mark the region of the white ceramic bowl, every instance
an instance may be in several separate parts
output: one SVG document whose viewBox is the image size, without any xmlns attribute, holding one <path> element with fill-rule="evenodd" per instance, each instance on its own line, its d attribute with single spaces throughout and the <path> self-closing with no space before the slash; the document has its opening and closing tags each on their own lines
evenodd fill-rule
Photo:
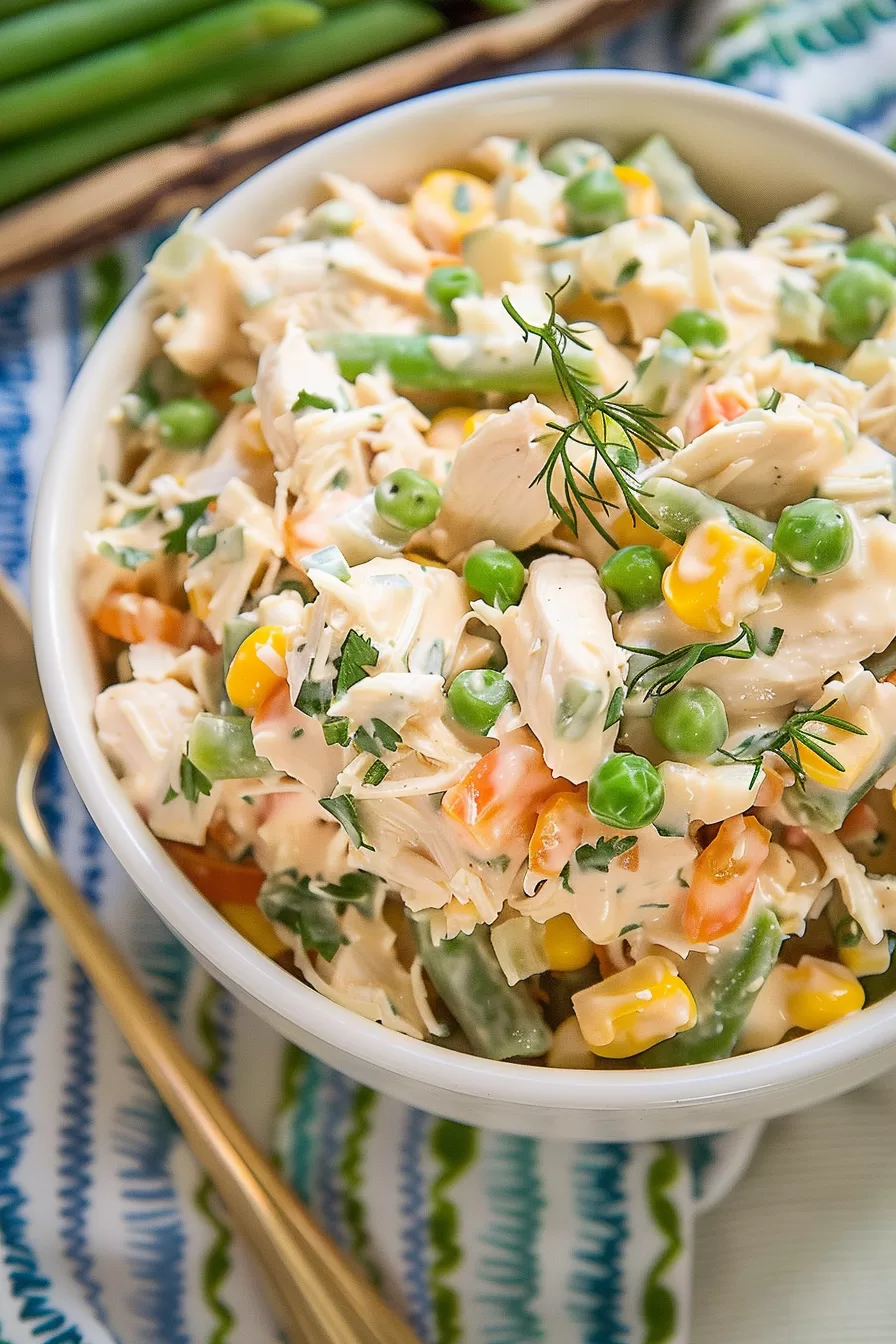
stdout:
<svg viewBox="0 0 896 1344">
<path fill-rule="evenodd" d="M 93 524 L 98 507 L 101 428 L 108 410 L 137 375 L 146 341 L 142 283 L 122 306 L 91 352 L 69 397 L 43 482 L 35 528 L 32 589 L 38 657 L 53 726 L 72 776 L 108 843 L 160 916 L 214 975 L 285 1035 L 357 1080 L 440 1115 L 528 1135 L 582 1139 L 644 1139 L 707 1132 L 788 1112 L 854 1087 L 896 1063 L 896 997 L 821 1032 L 750 1056 L 677 1070 L 592 1072 L 562 1071 L 487 1061 L 414 1041 L 369 1022 L 315 994 L 253 948 L 226 924 L 184 878 L 125 799 L 95 739 L 92 712 L 98 680 L 77 598 L 76 573 L 83 529 Z M 242 185 L 206 214 L 207 227 L 230 245 L 247 246 L 287 209 L 314 196 L 320 172 L 335 169 L 383 191 L 398 190 L 431 166 L 447 165 L 487 134 L 501 133 L 547 143 L 569 133 L 592 134 L 620 153 L 659 128 L 671 138 L 711 193 L 750 227 L 768 220 L 780 208 L 832 187 L 843 197 L 843 222 L 853 229 L 868 227 L 874 207 L 896 197 L 896 156 L 842 129 L 726 87 L 658 75 L 591 71 L 536 74 L 471 85 L 421 98 L 361 119 L 291 153 Z"/>
</svg>

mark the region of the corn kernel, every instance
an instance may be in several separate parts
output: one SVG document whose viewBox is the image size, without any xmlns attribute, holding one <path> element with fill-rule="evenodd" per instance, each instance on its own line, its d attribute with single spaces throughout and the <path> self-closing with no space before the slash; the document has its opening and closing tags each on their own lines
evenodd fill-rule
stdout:
<svg viewBox="0 0 896 1344">
<path fill-rule="evenodd" d="M 858 977 L 871 976 L 881 974 L 889 969 L 891 956 L 889 940 L 885 937 L 877 944 L 872 944 L 865 936 L 854 946 L 842 946 L 837 949 L 840 962 Z"/>
<path fill-rule="evenodd" d="M 489 410 L 479 410 L 468 416 L 464 424 L 463 431 L 464 439 L 469 438 L 491 418 L 497 413 Z"/>
<path fill-rule="evenodd" d="M 425 436 L 430 447 L 450 451 L 457 449 L 466 436 L 465 426 L 471 415 L 470 407 L 448 407 L 436 413 L 431 420 L 430 427 Z"/>
<path fill-rule="evenodd" d="M 285 659 L 287 644 L 285 632 L 279 626 L 262 626 L 249 634 L 239 647 L 232 661 L 226 677 L 226 692 L 233 704 L 246 712 L 254 712 L 262 706 L 272 693 L 278 689 L 286 677 Z"/>
<path fill-rule="evenodd" d="M 806 955 L 802 957 L 796 968 L 792 971 L 787 999 L 787 1012 L 794 1025 L 806 1031 L 818 1030 L 862 1008 L 864 1001 L 864 989 L 852 971 L 837 963 Z"/>
<path fill-rule="evenodd" d="M 212 594 L 212 588 L 207 584 L 200 584 L 187 590 L 188 603 L 193 614 L 200 620 L 205 620 L 209 613 Z"/>
<path fill-rule="evenodd" d="M 411 213 L 415 229 L 428 246 L 451 252 L 458 252 L 463 237 L 491 222 L 495 217 L 492 188 L 484 180 L 469 173 L 455 170 L 437 170 L 426 175 L 411 198 Z"/>
<path fill-rule="evenodd" d="M 262 953 L 273 958 L 286 950 L 271 924 L 256 906 L 243 903 L 224 903 L 219 907 L 219 911 L 227 921 Z"/>
<path fill-rule="evenodd" d="M 843 791 L 852 789 L 867 771 L 879 752 L 881 743 L 879 730 L 873 716 L 865 705 L 855 710 L 842 701 L 832 705 L 823 699 L 818 702 L 818 709 L 824 704 L 828 713 L 862 729 L 864 735 L 850 733 L 844 729 L 822 724 L 807 723 L 808 730 L 822 742 L 830 744 L 830 753 L 844 768 L 838 771 L 810 748 L 798 744 L 796 750 L 799 761 L 808 776 L 819 784 L 835 790 Z"/>
<path fill-rule="evenodd" d="M 600 1057 L 617 1059 L 630 1057 L 693 1026 L 696 1020 L 697 1012 L 693 996 L 672 962 L 664 956 L 651 955 L 572 996 L 572 1002 L 582 1033 L 591 1050 Z"/>
<path fill-rule="evenodd" d="M 647 173 L 633 166 L 621 164 L 615 166 L 613 170 L 625 193 L 628 212 L 631 217 L 639 217 L 649 215 L 658 215 L 662 213 L 662 200 L 658 189 L 654 181 Z"/>
<path fill-rule="evenodd" d="M 663 593 L 670 608 L 685 624 L 710 633 L 720 634 L 732 628 L 744 617 L 755 611 L 775 565 L 775 553 L 755 539 L 724 521 L 713 519 L 703 523 L 689 535 L 681 550 L 663 575 Z"/>
<path fill-rule="evenodd" d="M 549 969 L 555 972 L 561 972 L 579 970 L 588 965 L 594 957 L 594 947 L 569 914 L 560 914 L 548 920 L 544 927 L 544 947 Z"/>
</svg>

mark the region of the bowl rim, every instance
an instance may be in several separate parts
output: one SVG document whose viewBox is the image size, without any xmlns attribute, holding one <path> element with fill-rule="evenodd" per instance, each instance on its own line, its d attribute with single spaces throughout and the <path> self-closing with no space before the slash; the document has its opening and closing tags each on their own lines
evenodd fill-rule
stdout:
<svg viewBox="0 0 896 1344">
<path fill-rule="evenodd" d="M 207 964 L 270 1017 L 293 1023 L 306 1035 L 385 1074 L 479 1100 L 526 1108 L 602 1112 L 652 1112 L 755 1096 L 826 1075 L 859 1059 L 885 1053 L 896 1041 L 896 1003 L 881 1002 L 825 1030 L 748 1055 L 678 1068 L 609 1071 L 546 1069 L 466 1055 L 396 1033 L 325 998 L 259 952 L 216 912 L 186 879 L 127 800 L 99 746 L 92 725 L 68 710 L 66 678 L 47 674 L 62 667 L 82 617 L 65 600 L 66 586 L 53 580 L 58 567 L 69 559 L 58 546 L 72 476 L 61 467 L 91 402 L 91 387 L 105 348 L 138 320 L 147 280 L 134 287 L 91 350 L 69 392 L 42 475 L 33 528 L 31 589 L 38 665 L 54 732 L 73 781 L 110 848 L 162 920 Z M 295 148 L 239 185 L 202 215 L 214 231 L 216 217 L 247 197 L 263 196 L 269 177 L 300 158 L 308 147 L 349 142 L 360 126 L 380 125 L 385 129 L 436 103 L 449 115 L 452 105 L 519 94 L 558 93 L 558 86 L 642 87 L 643 93 L 677 91 L 700 106 L 726 104 L 776 128 L 819 131 L 840 147 L 894 173 L 894 157 L 887 149 L 848 129 L 754 93 L 688 77 L 651 72 L 600 70 L 552 70 L 506 76 L 432 92 L 365 115 Z"/>
</svg>

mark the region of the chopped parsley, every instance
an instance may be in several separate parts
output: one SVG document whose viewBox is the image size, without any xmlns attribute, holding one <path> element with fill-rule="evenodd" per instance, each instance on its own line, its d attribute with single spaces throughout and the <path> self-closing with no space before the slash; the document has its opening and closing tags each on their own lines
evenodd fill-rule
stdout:
<svg viewBox="0 0 896 1344">
<path fill-rule="evenodd" d="M 336 717 L 326 719 L 323 724 L 323 735 L 326 743 L 331 746 L 336 745 L 347 747 L 349 743 L 349 735 L 348 730 L 349 720 L 345 717 Z"/>
<path fill-rule="evenodd" d="M 368 676 L 367 668 L 376 666 L 379 655 L 373 644 L 365 637 L 359 634 L 355 629 L 350 629 L 343 644 L 341 653 L 337 661 L 338 669 L 335 692 L 335 696 L 338 700 L 354 685 Z"/>
<path fill-rule="evenodd" d="M 363 871 L 346 873 L 337 883 L 327 883 L 301 875 L 294 869 L 287 869 L 271 875 L 262 886 L 257 903 L 267 918 L 280 924 L 300 938 L 305 949 L 316 952 L 330 962 L 337 950 L 349 941 L 339 927 L 338 918 L 348 905 L 356 906 L 369 916 L 372 909 L 372 898 L 379 880 L 372 874 Z"/>
<path fill-rule="evenodd" d="M 625 837 L 600 837 L 594 845 L 585 844 L 578 847 L 574 855 L 574 861 L 581 872 L 593 871 L 608 872 L 610 863 L 633 848 L 638 843 L 635 835 Z M 560 874 L 561 881 L 565 890 L 572 892 L 573 888 L 570 884 L 570 864 L 567 862 Z"/>
<path fill-rule="evenodd" d="M 340 468 L 336 473 L 329 483 L 328 489 L 333 490 L 340 490 L 345 489 L 349 482 L 349 472 L 344 468 Z"/>
<path fill-rule="evenodd" d="M 163 805 L 168 804 L 179 796 L 178 792 L 170 785 L 163 799 Z"/>
<path fill-rule="evenodd" d="M 605 731 L 612 727 L 621 719 L 626 693 L 624 687 L 618 686 L 614 691 L 607 709 L 604 724 Z"/>
<path fill-rule="evenodd" d="M 402 737 L 394 728 L 379 718 L 372 718 L 371 724 L 375 736 L 386 751 L 394 751 L 402 742 Z"/>
<path fill-rule="evenodd" d="M 356 731 L 352 739 L 353 744 L 359 752 L 366 752 L 378 758 L 381 754 L 381 746 L 377 739 L 365 728 L 361 726 Z"/>
<path fill-rule="evenodd" d="M 192 501 L 187 501 L 176 506 L 180 513 L 180 524 L 163 535 L 162 539 L 165 543 L 165 554 L 171 555 L 188 553 L 192 549 L 188 539 L 188 534 L 195 524 L 202 518 L 209 506 L 218 497 L 211 495 Z"/>
<path fill-rule="evenodd" d="M 354 798 L 347 794 L 319 799 L 320 806 L 337 820 L 346 832 L 354 848 L 373 848 L 365 841 Z"/>
<path fill-rule="evenodd" d="M 636 257 L 632 257 L 621 268 L 616 278 L 616 289 L 621 288 L 632 280 L 641 268 L 642 264 L 642 260 Z"/>
<path fill-rule="evenodd" d="M 382 783 L 388 773 L 388 768 L 382 760 L 374 760 L 364 776 L 362 781 L 363 785 L 375 787 Z"/>
<path fill-rule="evenodd" d="M 293 739 L 297 739 L 304 735 L 304 728 L 300 727 L 295 727 L 297 728 L 293 728 L 291 735 Z"/>
<path fill-rule="evenodd" d="M 290 408 L 292 412 L 297 413 L 308 408 L 336 410 L 336 404 L 333 400 L 310 392 L 303 388 Z"/>
<path fill-rule="evenodd" d="M 620 937 L 637 930 L 641 928 L 640 923 L 632 923 L 623 927 L 619 932 Z"/>
<path fill-rule="evenodd" d="M 137 525 L 148 518 L 156 509 L 156 504 L 149 504 L 149 505 L 132 509 L 126 512 L 116 526 L 119 528 L 124 528 Z"/>
<path fill-rule="evenodd" d="M 212 784 L 208 777 L 193 764 L 188 755 L 183 754 L 180 763 L 180 781 L 182 794 L 189 802 L 196 803 L 200 795 L 210 795 Z"/>
<path fill-rule="evenodd" d="M 151 552 L 128 546 L 116 547 L 107 541 L 102 541 L 98 547 L 98 554 L 124 568 L 134 570 L 139 566 L 152 558 Z"/>
<path fill-rule="evenodd" d="M 315 682 L 307 678 L 303 683 L 295 701 L 295 708 L 310 717 L 323 718 L 329 709 L 332 699 L 332 688 L 329 681 Z"/>
</svg>

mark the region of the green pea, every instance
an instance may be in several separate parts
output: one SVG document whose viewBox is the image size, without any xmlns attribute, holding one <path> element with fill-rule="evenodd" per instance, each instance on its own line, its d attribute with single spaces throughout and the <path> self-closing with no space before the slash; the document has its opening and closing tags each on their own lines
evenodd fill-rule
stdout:
<svg viewBox="0 0 896 1344">
<path fill-rule="evenodd" d="M 646 545 L 632 545 L 618 550 L 605 561 L 599 572 L 601 581 L 606 590 L 616 595 L 624 611 L 632 611 L 658 605 L 662 599 L 662 574 L 670 561 L 657 549 Z"/>
<path fill-rule="evenodd" d="M 833 573 L 846 564 L 850 557 L 853 545 L 853 528 L 849 516 L 839 504 L 829 499 L 813 498 L 784 509 L 775 529 L 772 544 L 774 550 L 784 564 L 797 573 L 814 576 Z"/>
<path fill-rule="evenodd" d="M 466 559 L 463 572 L 465 580 L 488 604 L 502 611 L 519 602 L 525 585 L 525 569 L 517 556 L 505 548 L 496 546 L 483 548 L 473 552 Z"/>
<path fill-rule="evenodd" d="M 661 811 L 664 803 L 665 791 L 662 778 L 654 766 L 642 756 L 625 753 L 612 754 L 594 771 L 588 785 L 588 808 L 597 819 L 607 825 L 626 830 L 635 830 L 649 825 Z"/>
<path fill-rule="evenodd" d="M 846 256 L 852 259 L 860 259 L 872 262 L 892 275 L 896 275 L 896 244 L 878 235 L 868 234 L 853 239 L 846 247 Z"/>
<path fill-rule="evenodd" d="M 594 168 L 569 181 L 563 192 L 569 231 L 574 234 L 585 235 L 596 233 L 628 218 L 627 202 L 622 186 L 611 170 L 606 168 Z"/>
<path fill-rule="evenodd" d="M 544 168 L 561 176 L 568 177 L 578 176 L 588 169 L 597 166 L 605 166 L 612 162 L 608 153 L 601 145 L 583 138 L 572 137 L 557 142 L 542 154 L 541 163 Z"/>
<path fill-rule="evenodd" d="M 455 299 L 470 296 L 483 296 L 483 288 L 477 272 L 470 267 L 459 265 L 445 265 L 433 269 L 425 282 L 424 289 L 426 296 L 447 322 L 454 323 L 456 319 L 452 305 Z"/>
<path fill-rule="evenodd" d="M 458 674 L 452 683 L 447 696 L 451 712 L 460 726 L 474 733 L 484 736 L 490 732 L 502 711 L 514 698 L 514 691 L 501 671 L 485 668 L 465 671 Z"/>
<path fill-rule="evenodd" d="M 654 732 L 661 745 L 673 755 L 707 757 L 722 746 L 728 735 L 728 723 L 724 704 L 718 695 L 710 689 L 702 686 L 680 686 L 658 699 L 652 722 Z"/>
<path fill-rule="evenodd" d="M 159 438 L 169 448 L 191 450 L 205 445 L 221 422 L 221 416 L 213 404 L 203 398 L 191 397 L 171 400 L 163 404 L 157 412 Z"/>
<path fill-rule="evenodd" d="M 820 293 L 826 307 L 826 329 L 834 339 L 852 348 L 863 340 L 873 337 L 896 300 L 896 280 L 872 260 L 852 259 L 827 279 Z"/>
<path fill-rule="evenodd" d="M 726 324 L 719 318 L 701 309 L 683 309 L 669 321 L 666 329 L 676 335 L 688 346 L 692 348 L 710 347 L 717 348 L 724 346 L 728 339 L 728 330 Z"/>
<path fill-rule="evenodd" d="M 438 487 L 431 481 L 409 468 L 398 468 L 377 485 L 374 496 L 375 507 L 382 520 L 399 531 L 413 533 L 431 524 L 438 515 L 441 505 L 441 496 Z"/>
<path fill-rule="evenodd" d="M 305 221 L 301 234 L 307 241 L 337 236 L 348 236 L 359 222 L 357 215 L 353 207 L 343 200 L 333 199 L 323 203 L 312 210 Z"/>
</svg>

